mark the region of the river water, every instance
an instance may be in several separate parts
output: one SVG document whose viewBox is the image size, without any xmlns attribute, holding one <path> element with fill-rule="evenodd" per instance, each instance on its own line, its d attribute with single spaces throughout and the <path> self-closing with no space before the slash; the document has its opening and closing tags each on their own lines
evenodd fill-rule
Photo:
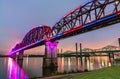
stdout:
<svg viewBox="0 0 120 79">
<path fill-rule="evenodd" d="M 42 77 L 43 75 L 43 68 L 42 70 L 43 62 L 43 58 L 41 57 L 24 57 L 23 61 L 17 61 L 17 62 L 14 60 L 10 58 L 6 57 L 1 57 L 0 60 L 0 79 L 27 79 L 33 77 Z M 68 72 L 72 71 L 81 70 L 85 68 L 85 64 L 83 61 L 83 66 L 82 69 L 80 65 L 80 61 L 79 57 L 77 62 L 75 57 L 69 57 L 67 58 L 59 58 L 57 59 L 58 63 L 58 67 L 57 71 L 60 72 L 66 72 L 64 71 Z M 95 57 L 90 57 L 89 61 L 87 61 L 87 66 L 86 66 L 88 70 L 93 70 L 109 66 L 111 66 L 109 59 L 107 56 L 100 56 L 102 57 L 97 56 Z M 83 60 L 84 62 L 84 59 Z"/>
</svg>

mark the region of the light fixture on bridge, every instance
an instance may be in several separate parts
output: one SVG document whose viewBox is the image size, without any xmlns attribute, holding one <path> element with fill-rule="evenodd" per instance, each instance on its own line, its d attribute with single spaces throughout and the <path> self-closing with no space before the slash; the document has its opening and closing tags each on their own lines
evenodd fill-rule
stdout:
<svg viewBox="0 0 120 79">
<path fill-rule="evenodd" d="M 90 23 L 92 21 L 90 20 L 87 22 Z"/>
<path fill-rule="evenodd" d="M 118 14 L 119 15 L 120 15 L 120 11 L 116 13 Z"/>
<path fill-rule="evenodd" d="M 118 5 L 119 1 L 120 0 L 115 0 L 115 5 Z"/>
<path fill-rule="evenodd" d="M 38 27 L 42 27 L 42 25 L 38 25 Z"/>
</svg>

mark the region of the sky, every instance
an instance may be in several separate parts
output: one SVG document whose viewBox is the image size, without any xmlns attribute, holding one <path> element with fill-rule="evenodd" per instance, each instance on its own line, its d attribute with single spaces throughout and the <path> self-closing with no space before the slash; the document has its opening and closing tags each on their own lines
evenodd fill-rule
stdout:
<svg viewBox="0 0 120 79">
<path fill-rule="evenodd" d="M 68 13 L 73 9 L 91 0 L 0 0 L 0 54 L 7 54 L 10 49 L 18 42 L 21 42 L 27 32 L 33 28 L 34 26 L 43 25 L 47 25 L 52 27 L 55 23 L 59 21 L 62 17 Z M 89 32 L 79 35 L 70 38 L 64 39 L 59 41 L 58 47 L 59 49 L 63 49 L 65 51 L 70 50 L 74 51 L 75 49 L 75 43 L 82 43 L 82 46 L 85 48 L 90 48 L 95 49 L 103 47 L 107 45 L 118 45 L 118 39 L 120 36 L 120 28 L 119 24 L 116 24 L 114 25 L 100 29 L 90 32 Z M 43 46 L 36 47 L 38 48 L 27 50 L 27 51 L 32 53 L 33 51 L 39 52 L 44 52 L 44 46 Z"/>
</svg>

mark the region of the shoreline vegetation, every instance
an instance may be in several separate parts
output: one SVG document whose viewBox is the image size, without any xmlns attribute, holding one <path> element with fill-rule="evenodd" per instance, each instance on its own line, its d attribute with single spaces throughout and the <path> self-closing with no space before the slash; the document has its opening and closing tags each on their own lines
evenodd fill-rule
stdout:
<svg viewBox="0 0 120 79">
<path fill-rule="evenodd" d="M 60 75 L 56 75 L 47 77 L 33 77 L 29 79 L 120 79 L 120 65 L 112 65 L 114 66 L 107 67 L 100 69 L 86 72 L 81 72 L 83 73 L 80 72 L 76 73 L 78 72 L 72 73 L 68 73 L 66 74 L 64 73 Z"/>
<path fill-rule="evenodd" d="M 8 55 L 0 55 L 0 57 L 11 57 Z"/>
<path fill-rule="evenodd" d="M 33 77 L 29 79 L 120 79 L 120 59 L 115 59 L 114 61 L 114 65 L 107 67 L 95 70 L 89 71 L 88 70 L 82 71 L 76 71 L 72 70 L 68 72 L 66 71 L 62 72 L 64 73 L 57 72 L 53 75 L 52 76 L 48 76 L 44 77 L 46 76 L 42 77 Z"/>
<path fill-rule="evenodd" d="M 108 67 L 97 70 L 95 70 L 91 72 L 87 72 L 78 76 L 71 78 L 72 79 L 120 79 L 120 65 L 114 65 L 109 67 Z"/>
</svg>

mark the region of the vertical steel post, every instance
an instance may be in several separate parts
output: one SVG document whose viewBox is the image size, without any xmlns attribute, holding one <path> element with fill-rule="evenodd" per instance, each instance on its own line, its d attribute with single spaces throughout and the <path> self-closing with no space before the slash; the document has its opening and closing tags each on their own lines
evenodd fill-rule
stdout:
<svg viewBox="0 0 120 79">
<path fill-rule="evenodd" d="M 76 69 L 78 72 L 78 47 L 77 43 L 75 43 L 76 49 Z"/>
<path fill-rule="evenodd" d="M 82 72 L 83 70 L 83 65 L 82 54 L 82 44 L 80 42 L 80 56 L 81 68 Z"/>
<path fill-rule="evenodd" d="M 120 46 L 120 38 L 118 38 L 119 48 Z"/>
</svg>

